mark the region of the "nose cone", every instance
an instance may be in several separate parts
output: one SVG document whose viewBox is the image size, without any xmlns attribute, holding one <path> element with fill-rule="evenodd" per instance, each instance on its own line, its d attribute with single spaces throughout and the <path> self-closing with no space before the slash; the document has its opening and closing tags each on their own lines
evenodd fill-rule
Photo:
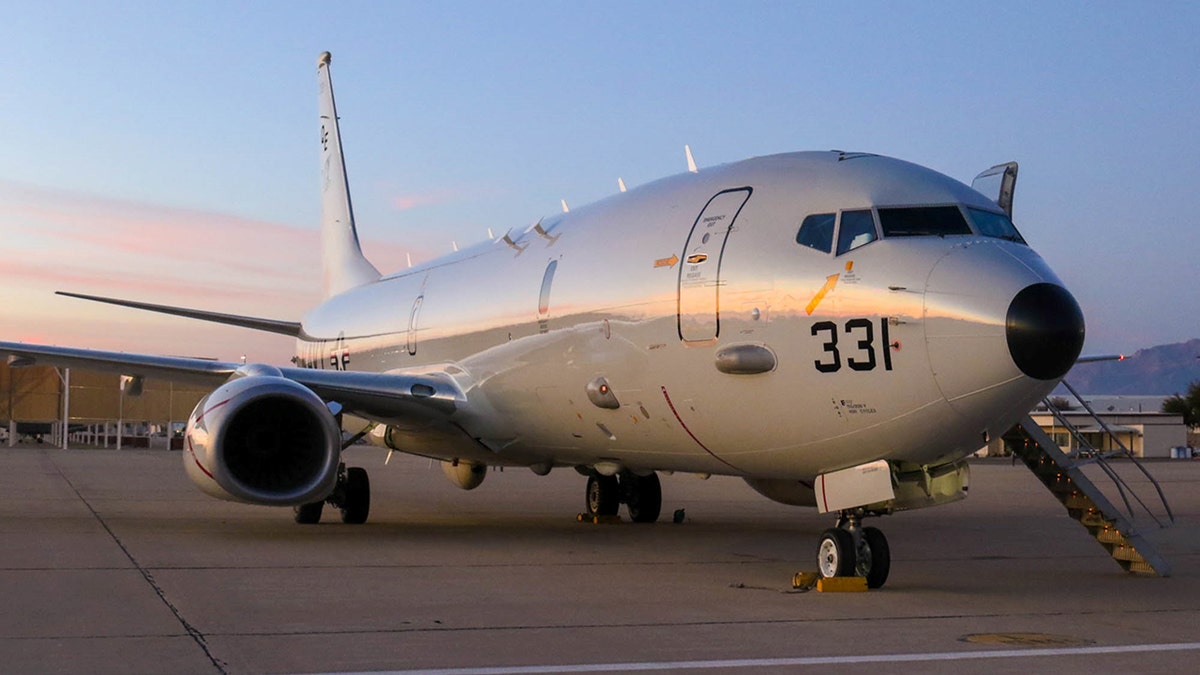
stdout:
<svg viewBox="0 0 1200 675">
<path fill-rule="evenodd" d="M 1025 375 L 1040 380 L 1055 380 L 1066 374 L 1075 362 L 1083 346 L 1085 331 L 1083 314 L 1074 297 L 1063 287 L 1050 283 L 1037 283 L 1026 287 L 1016 294 L 1008 309 L 1005 329 L 1008 348 L 1014 362 Z"/>
</svg>

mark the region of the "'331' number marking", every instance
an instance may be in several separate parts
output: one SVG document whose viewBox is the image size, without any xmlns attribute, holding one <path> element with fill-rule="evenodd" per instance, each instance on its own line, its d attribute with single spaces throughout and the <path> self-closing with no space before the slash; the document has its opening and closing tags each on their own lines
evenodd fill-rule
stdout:
<svg viewBox="0 0 1200 675">
<path fill-rule="evenodd" d="M 857 371 L 868 371 L 876 369 L 878 363 L 874 322 L 865 318 L 856 318 L 845 321 L 843 334 L 849 336 L 848 340 L 851 344 L 844 362 L 850 369 Z M 836 372 L 841 369 L 843 362 L 842 350 L 839 346 L 839 326 L 830 320 L 814 323 L 810 333 L 815 337 L 822 333 L 826 334 L 827 340 L 822 344 L 825 354 L 822 359 L 813 361 L 817 370 L 824 373 Z M 892 370 L 890 342 L 888 335 L 888 317 L 882 317 L 879 322 L 879 328 L 883 368 L 888 371 Z"/>
</svg>

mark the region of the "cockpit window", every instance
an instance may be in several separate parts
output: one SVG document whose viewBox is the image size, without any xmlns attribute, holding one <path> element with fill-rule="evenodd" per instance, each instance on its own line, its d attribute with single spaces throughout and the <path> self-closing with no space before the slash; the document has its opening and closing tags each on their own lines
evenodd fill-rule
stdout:
<svg viewBox="0 0 1200 675">
<path fill-rule="evenodd" d="M 797 243 L 829 254 L 832 248 L 835 220 L 835 213 L 828 214 L 816 214 L 807 216 L 802 223 L 796 237 Z"/>
<path fill-rule="evenodd" d="M 840 255 L 876 240 L 877 236 L 871 210 L 858 210 L 856 211 L 842 211 L 838 239 L 837 255 Z"/>
<path fill-rule="evenodd" d="M 976 227 L 982 235 L 1016 242 L 1022 244 L 1026 243 L 1008 217 L 1003 214 L 971 208 L 967 209 Z"/>
<path fill-rule="evenodd" d="M 885 237 L 968 235 L 973 234 L 957 205 L 929 207 L 880 208 L 879 213 L 881 226 Z"/>
</svg>

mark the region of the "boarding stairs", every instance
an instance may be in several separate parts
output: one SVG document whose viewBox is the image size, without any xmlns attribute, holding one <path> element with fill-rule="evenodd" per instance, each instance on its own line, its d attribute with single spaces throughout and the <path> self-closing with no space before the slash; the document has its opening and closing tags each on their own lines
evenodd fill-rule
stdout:
<svg viewBox="0 0 1200 675">
<path fill-rule="evenodd" d="M 1099 450 L 1088 441 L 1083 431 L 1046 398 L 1045 405 L 1060 427 L 1073 438 L 1075 450 L 1066 452 L 1027 414 L 1006 438 L 1012 450 L 1064 506 L 1071 517 L 1082 524 L 1124 570 L 1134 573 L 1163 576 L 1170 576 L 1170 565 L 1138 529 L 1165 528 L 1174 523 L 1174 516 L 1159 484 L 1074 388 L 1064 381 L 1062 383 L 1088 415 L 1088 423 L 1094 423 L 1110 441 L 1111 450 Z M 1124 462 L 1142 474 L 1157 493 L 1157 499 L 1148 504 L 1121 473 L 1128 473 Z M 1118 508 L 1085 473 L 1085 467 L 1093 474 L 1101 474 L 1112 482 L 1109 494 L 1115 492 L 1125 508 Z M 1119 468 L 1113 460 L 1120 460 L 1122 464 Z"/>
</svg>

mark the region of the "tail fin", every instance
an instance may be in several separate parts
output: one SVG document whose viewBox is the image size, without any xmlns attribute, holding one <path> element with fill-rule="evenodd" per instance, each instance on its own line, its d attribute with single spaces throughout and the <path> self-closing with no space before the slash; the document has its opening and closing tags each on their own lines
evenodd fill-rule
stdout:
<svg viewBox="0 0 1200 675">
<path fill-rule="evenodd" d="M 327 298 L 353 288 L 380 279 L 380 272 L 363 256 L 356 231 L 341 145 L 340 134 L 329 69 L 332 54 L 325 52 L 320 55 L 318 64 L 319 104 L 321 131 L 322 192 L 322 257 L 324 294 Z"/>
</svg>

